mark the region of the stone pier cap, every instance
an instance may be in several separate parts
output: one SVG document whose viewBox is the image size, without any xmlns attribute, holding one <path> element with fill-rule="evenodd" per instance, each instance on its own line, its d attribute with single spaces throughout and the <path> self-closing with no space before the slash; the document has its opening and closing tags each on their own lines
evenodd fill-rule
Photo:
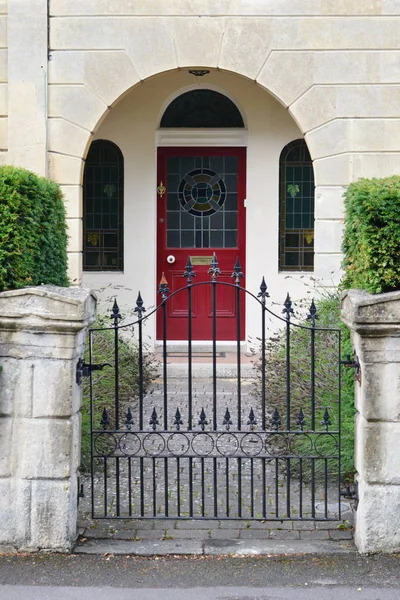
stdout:
<svg viewBox="0 0 400 600">
<path fill-rule="evenodd" d="M 342 321 L 354 331 L 361 335 L 366 335 L 374 337 L 379 337 L 383 335 L 400 335 L 400 291 L 396 291 L 382 294 L 371 294 L 363 290 L 348 290 L 342 294 L 341 301 L 341 311 Z"/>
<path fill-rule="evenodd" d="M 32 287 L 9 291 L 0 293 L 0 328 L 4 330 L 14 330 L 23 329 L 35 332 L 48 331 L 54 328 L 58 331 L 64 330 L 71 333 L 81 331 L 83 327 L 87 327 L 94 321 L 94 317 L 97 298 L 93 291 L 79 286 L 73 286 L 64 288 L 51 285 L 41 285 L 43 286 Z"/>
</svg>

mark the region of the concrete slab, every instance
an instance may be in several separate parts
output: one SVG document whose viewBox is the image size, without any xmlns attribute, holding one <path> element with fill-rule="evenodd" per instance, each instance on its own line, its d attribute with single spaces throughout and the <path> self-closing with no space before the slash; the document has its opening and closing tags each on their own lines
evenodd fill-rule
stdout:
<svg viewBox="0 0 400 600">
<path fill-rule="evenodd" d="M 355 546 L 351 543 L 343 542 L 321 541 L 309 541 L 305 544 L 302 540 L 287 540 L 278 542 L 274 540 L 236 540 L 210 539 L 204 543 L 204 555 L 231 555 L 233 554 L 241 556 L 268 555 L 305 554 L 324 554 L 356 552 Z"/>
<path fill-rule="evenodd" d="M 99 554 L 122 555 L 147 556 L 186 555 L 203 555 L 203 544 L 202 540 L 181 539 L 177 540 L 147 540 L 133 541 L 119 540 L 97 539 L 95 540 L 89 540 L 83 544 L 75 547 L 74 553 L 83 554 Z"/>
</svg>

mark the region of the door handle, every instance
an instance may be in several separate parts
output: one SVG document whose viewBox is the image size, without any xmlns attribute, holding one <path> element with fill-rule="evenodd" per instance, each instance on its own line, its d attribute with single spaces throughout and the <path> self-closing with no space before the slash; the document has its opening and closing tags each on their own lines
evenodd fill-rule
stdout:
<svg viewBox="0 0 400 600">
<path fill-rule="evenodd" d="M 172 255 L 168 255 L 167 260 L 168 263 L 171 264 L 175 263 L 175 256 Z"/>
</svg>

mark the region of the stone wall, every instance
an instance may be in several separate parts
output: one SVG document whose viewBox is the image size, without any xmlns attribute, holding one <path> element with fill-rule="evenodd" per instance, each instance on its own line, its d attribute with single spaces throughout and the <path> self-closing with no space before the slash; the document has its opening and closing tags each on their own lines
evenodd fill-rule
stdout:
<svg viewBox="0 0 400 600">
<path fill-rule="evenodd" d="M 352 289 L 342 298 L 342 318 L 351 329 L 353 346 L 361 366 L 361 382 L 356 384 L 356 465 L 358 485 L 359 501 L 356 517 L 355 541 L 360 552 L 374 552 L 378 551 L 391 552 L 400 550 L 400 348 L 400 292 L 375 295 Z"/>
<path fill-rule="evenodd" d="M 50 286 L 40 287 L 0 293 L 0 444 L 0 547 L 23 550 L 47 549 L 69 551 L 76 537 L 77 507 L 77 472 L 80 462 L 80 389 L 76 382 L 76 363 L 82 354 L 86 326 L 94 319 L 95 299 L 89 291 L 78 288 L 57 288 Z"/>
</svg>

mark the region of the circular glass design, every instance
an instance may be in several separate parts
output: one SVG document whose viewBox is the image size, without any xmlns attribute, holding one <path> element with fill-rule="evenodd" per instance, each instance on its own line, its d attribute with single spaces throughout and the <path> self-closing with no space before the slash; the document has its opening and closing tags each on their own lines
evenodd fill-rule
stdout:
<svg viewBox="0 0 400 600">
<path fill-rule="evenodd" d="M 221 209 L 226 199 L 226 187 L 224 182 L 220 175 L 214 171 L 209 169 L 194 169 L 184 175 L 179 184 L 178 191 L 178 198 L 183 209 L 190 214 L 197 216 L 209 216 L 214 214 Z"/>
</svg>

